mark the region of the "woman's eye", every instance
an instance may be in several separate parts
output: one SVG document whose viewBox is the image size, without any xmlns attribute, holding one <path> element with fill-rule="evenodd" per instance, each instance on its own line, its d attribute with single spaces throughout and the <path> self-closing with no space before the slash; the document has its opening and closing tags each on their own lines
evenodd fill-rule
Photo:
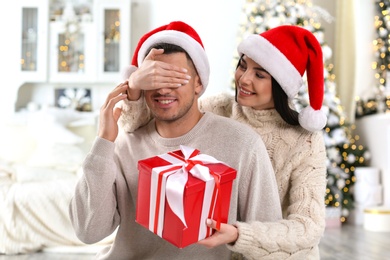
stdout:
<svg viewBox="0 0 390 260">
<path fill-rule="evenodd" d="M 241 64 L 239 66 L 240 69 L 245 70 L 246 70 L 246 66 L 245 66 Z"/>
</svg>

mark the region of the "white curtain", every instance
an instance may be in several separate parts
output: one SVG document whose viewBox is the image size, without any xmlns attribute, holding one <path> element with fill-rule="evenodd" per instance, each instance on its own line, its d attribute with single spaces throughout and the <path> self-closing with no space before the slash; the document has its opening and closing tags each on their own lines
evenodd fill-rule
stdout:
<svg viewBox="0 0 390 260">
<path fill-rule="evenodd" d="M 355 85 L 355 68 L 356 62 L 355 55 L 356 51 L 355 20 L 355 10 L 354 5 L 356 4 L 356 0 L 345 0 L 336 2 L 336 25 L 335 62 L 335 70 L 337 91 L 342 105 L 343 105 L 348 121 L 354 121 L 355 99 L 356 92 Z"/>
</svg>

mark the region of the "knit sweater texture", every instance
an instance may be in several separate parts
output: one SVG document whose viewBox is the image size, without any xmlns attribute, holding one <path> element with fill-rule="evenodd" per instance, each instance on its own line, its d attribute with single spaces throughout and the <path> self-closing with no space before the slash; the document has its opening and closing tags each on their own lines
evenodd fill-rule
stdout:
<svg viewBox="0 0 390 260">
<path fill-rule="evenodd" d="M 78 183 L 70 207 L 71 220 L 78 237 L 85 243 L 94 243 L 110 235 L 117 229 L 114 243 L 97 254 L 97 259 L 170 259 L 231 259 L 231 251 L 224 245 L 210 249 L 196 244 L 180 249 L 151 232 L 146 228 L 135 222 L 136 207 L 138 184 L 138 175 L 137 164 L 140 159 L 148 158 L 178 149 L 182 145 L 198 149 L 201 153 L 210 155 L 237 170 L 237 176 L 233 183 L 228 223 L 235 223 L 239 221 L 249 230 L 251 221 L 274 222 L 279 220 L 283 217 L 279 203 L 277 186 L 271 163 L 261 138 L 249 127 L 230 119 L 206 112 L 197 124 L 185 135 L 175 138 L 163 138 L 156 132 L 154 119 L 132 133 L 121 132 L 114 143 L 97 137 L 91 150 L 87 156 L 83 165 L 83 174 Z"/>
<path fill-rule="evenodd" d="M 324 232 L 325 224 L 325 207 L 324 200 L 326 185 L 326 152 L 322 132 L 310 132 L 299 126 L 293 126 L 286 123 L 275 109 L 265 110 L 255 110 L 249 107 L 242 107 L 234 101 L 234 97 L 226 93 L 200 98 L 200 110 L 209 111 L 222 116 L 232 118 L 253 128 L 263 139 L 274 169 L 283 213 L 283 220 L 271 223 L 255 222 L 249 225 L 238 222 L 239 237 L 234 245 L 228 245 L 229 249 L 239 254 L 234 254 L 233 259 L 294 259 L 298 260 L 307 259 L 320 259 L 319 249 L 318 245 Z M 125 116 L 121 122 L 121 127 L 127 131 L 133 131 L 148 121 L 151 117 L 142 100 L 134 102 L 125 102 L 123 106 Z"/>
</svg>

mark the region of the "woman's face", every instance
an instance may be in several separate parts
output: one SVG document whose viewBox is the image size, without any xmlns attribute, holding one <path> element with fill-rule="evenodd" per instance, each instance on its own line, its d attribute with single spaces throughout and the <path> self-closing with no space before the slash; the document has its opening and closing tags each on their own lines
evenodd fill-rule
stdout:
<svg viewBox="0 0 390 260">
<path fill-rule="evenodd" d="M 248 57 L 244 55 L 240 60 L 237 68 L 235 74 L 235 78 L 237 90 L 237 101 L 240 105 L 245 106 L 251 107 L 258 110 L 261 110 L 274 108 L 274 102 L 272 94 L 272 82 L 271 75 L 263 69 L 263 68 Z"/>
</svg>

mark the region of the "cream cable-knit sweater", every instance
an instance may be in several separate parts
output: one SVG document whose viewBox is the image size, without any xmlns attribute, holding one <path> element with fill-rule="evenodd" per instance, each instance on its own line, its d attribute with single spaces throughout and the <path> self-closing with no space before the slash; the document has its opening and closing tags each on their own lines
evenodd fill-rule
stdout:
<svg viewBox="0 0 390 260">
<path fill-rule="evenodd" d="M 318 244 L 323 234 L 325 226 L 325 207 L 324 200 L 326 185 L 326 153 L 322 132 L 309 132 L 299 126 L 292 126 L 284 122 L 276 110 L 256 110 L 238 105 L 229 94 L 221 94 L 216 96 L 205 97 L 200 100 L 200 108 L 204 111 L 210 111 L 214 113 L 235 119 L 240 122 L 250 125 L 263 139 L 275 171 L 283 214 L 283 220 L 273 223 L 254 222 L 250 226 L 237 223 L 240 234 L 239 238 L 233 246 L 227 245 L 232 251 L 243 254 L 248 259 L 320 259 Z M 132 131 L 150 120 L 150 114 L 141 98 L 139 101 L 123 103 L 123 117 L 120 123 L 126 131 Z M 236 260 L 242 257 L 237 255 Z"/>
</svg>

